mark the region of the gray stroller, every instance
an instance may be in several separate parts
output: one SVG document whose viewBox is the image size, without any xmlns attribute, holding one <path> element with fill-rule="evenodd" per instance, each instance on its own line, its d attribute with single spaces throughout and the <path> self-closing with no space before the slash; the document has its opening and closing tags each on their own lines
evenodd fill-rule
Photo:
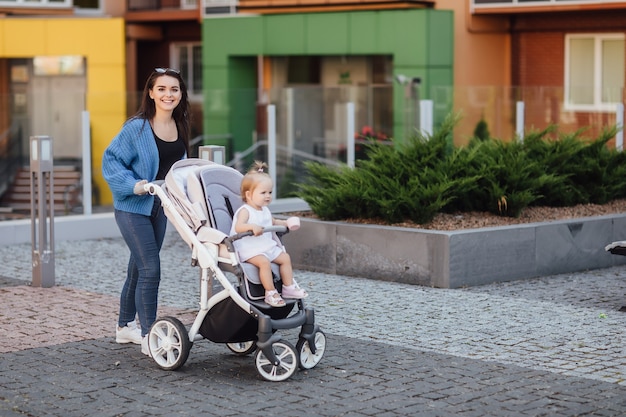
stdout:
<svg viewBox="0 0 626 417">
<path fill-rule="evenodd" d="M 288 379 L 298 369 L 311 369 L 319 363 L 326 348 L 326 336 L 315 323 L 314 310 L 306 306 L 304 300 L 285 299 L 286 306 L 272 308 L 263 301 L 264 290 L 260 283 L 257 269 L 253 265 L 240 262 L 233 245 L 234 241 L 252 233 L 250 232 L 229 236 L 233 214 L 242 203 L 239 194 L 242 175 L 238 170 L 204 160 L 191 158 L 174 163 L 163 184 L 150 183 L 145 186 L 148 192 L 159 197 L 167 217 L 190 248 L 192 265 L 200 267 L 200 309 L 189 331 L 176 317 L 158 317 L 148 333 L 148 344 L 152 359 L 164 370 L 176 370 L 185 363 L 194 342 L 203 339 L 225 344 L 234 354 L 245 355 L 254 353 L 257 370 L 261 377 L 270 381 L 282 381 Z M 300 328 L 296 346 L 283 339 L 278 330 Z M 284 226 L 267 228 L 280 243 L 279 234 L 288 232 Z M 273 270 L 276 288 L 280 291 L 281 282 L 277 268 Z M 231 281 L 225 273 L 236 278 Z"/>
</svg>

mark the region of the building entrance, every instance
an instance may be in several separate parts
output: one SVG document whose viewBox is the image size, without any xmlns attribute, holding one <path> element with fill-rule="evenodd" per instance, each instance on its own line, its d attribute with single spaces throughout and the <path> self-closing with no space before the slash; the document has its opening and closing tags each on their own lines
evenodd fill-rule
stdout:
<svg viewBox="0 0 626 417">
<path fill-rule="evenodd" d="M 81 127 L 81 115 L 85 108 L 85 95 L 86 85 L 84 76 L 34 76 L 31 84 L 32 112 L 30 116 L 31 122 L 31 135 L 50 135 L 53 139 L 53 153 L 55 160 L 79 160 L 82 156 Z"/>
</svg>

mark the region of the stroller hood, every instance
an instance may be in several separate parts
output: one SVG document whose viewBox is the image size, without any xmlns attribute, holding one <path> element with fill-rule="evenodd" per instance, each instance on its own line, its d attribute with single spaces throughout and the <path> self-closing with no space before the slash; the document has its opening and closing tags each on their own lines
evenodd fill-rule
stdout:
<svg viewBox="0 0 626 417">
<path fill-rule="evenodd" d="M 175 163 L 166 176 L 165 183 L 162 187 L 172 203 L 169 207 L 164 206 L 165 213 L 188 244 L 192 247 L 192 242 L 187 238 L 183 229 L 188 228 L 192 230 L 200 242 L 205 243 L 219 244 L 227 235 L 211 227 L 209 223 L 208 207 L 199 176 L 202 170 L 217 166 L 219 165 L 203 159 L 189 158 Z M 171 210 L 178 212 L 182 221 L 176 220 L 176 216 L 172 215 Z"/>
</svg>

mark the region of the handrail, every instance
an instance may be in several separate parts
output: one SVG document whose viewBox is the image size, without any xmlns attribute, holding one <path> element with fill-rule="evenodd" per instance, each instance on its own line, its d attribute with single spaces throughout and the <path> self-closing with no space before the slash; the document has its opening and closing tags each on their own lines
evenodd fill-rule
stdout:
<svg viewBox="0 0 626 417">
<path fill-rule="evenodd" d="M 312 161 L 327 165 L 339 166 L 343 165 L 341 162 L 321 157 L 296 149 L 277 144 L 276 149 Z M 268 140 L 262 140 L 254 143 L 252 146 L 241 152 L 237 152 L 232 160 L 229 161 L 224 165 L 237 168 L 244 159 L 258 149 L 259 147 L 268 145 Z"/>
<path fill-rule="evenodd" d="M 0 134 L 0 200 L 13 182 L 22 162 L 22 153 L 20 139 L 21 134 L 19 129 L 13 133 L 11 127 Z"/>
</svg>

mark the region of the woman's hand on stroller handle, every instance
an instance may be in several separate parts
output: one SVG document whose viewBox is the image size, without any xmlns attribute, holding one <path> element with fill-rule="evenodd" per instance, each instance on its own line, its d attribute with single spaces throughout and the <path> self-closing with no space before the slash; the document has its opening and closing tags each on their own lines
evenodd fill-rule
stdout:
<svg viewBox="0 0 626 417">
<path fill-rule="evenodd" d="M 163 180 L 156 180 L 148 183 L 146 180 L 143 180 L 147 182 L 143 182 L 142 186 L 144 190 L 144 193 L 150 193 L 148 194 L 153 195 L 157 194 L 155 187 L 154 186 L 156 185 L 161 186 L 166 182 Z M 140 183 L 137 183 L 136 187 L 139 186 Z"/>
</svg>

